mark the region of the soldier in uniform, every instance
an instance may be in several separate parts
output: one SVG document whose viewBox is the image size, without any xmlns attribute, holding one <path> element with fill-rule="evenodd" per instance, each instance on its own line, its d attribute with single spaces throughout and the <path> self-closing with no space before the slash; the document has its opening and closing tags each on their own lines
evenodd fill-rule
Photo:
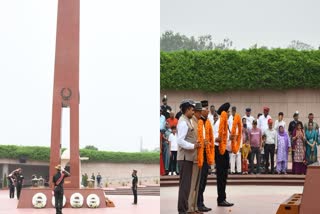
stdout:
<svg viewBox="0 0 320 214">
<path fill-rule="evenodd" d="M 57 169 L 57 173 L 53 176 L 54 192 L 55 202 L 56 214 L 62 214 L 63 200 L 64 191 L 63 187 L 64 179 L 65 178 L 70 176 L 70 173 L 65 170 L 65 169 L 60 166 L 62 165 L 57 165 L 55 168 Z"/>
<path fill-rule="evenodd" d="M 18 176 L 18 171 L 21 169 L 19 168 L 15 170 L 9 174 L 7 178 L 9 182 L 9 198 L 14 198 L 15 186 L 16 180 L 17 174 Z"/>
<path fill-rule="evenodd" d="M 133 204 L 136 205 L 137 203 L 137 185 L 138 183 L 137 170 L 133 170 L 132 175 L 132 179 L 133 177 L 132 182 L 132 189 L 134 197 L 134 201 Z"/>
<path fill-rule="evenodd" d="M 17 197 L 19 201 L 21 191 L 23 184 L 24 177 L 22 173 L 22 169 L 20 167 L 16 173 L 15 172 L 16 176 L 16 183 Z"/>
<path fill-rule="evenodd" d="M 166 120 L 170 117 L 170 113 L 172 110 L 172 108 L 168 105 L 167 104 L 167 97 L 165 94 L 162 100 L 163 104 L 161 107 L 163 116 L 164 115 L 166 119 Z"/>
</svg>

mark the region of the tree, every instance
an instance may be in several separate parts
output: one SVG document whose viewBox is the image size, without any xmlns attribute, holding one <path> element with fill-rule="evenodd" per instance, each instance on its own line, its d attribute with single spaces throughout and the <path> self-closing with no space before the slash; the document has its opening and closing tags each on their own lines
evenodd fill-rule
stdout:
<svg viewBox="0 0 320 214">
<path fill-rule="evenodd" d="M 99 151 L 98 150 L 98 148 L 92 145 L 88 145 L 84 147 L 84 149 L 93 150 Z"/>
<path fill-rule="evenodd" d="M 298 40 L 293 40 L 288 47 L 288 48 L 292 49 L 301 50 L 314 50 L 314 47 L 310 45 L 305 43 Z"/>
<path fill-rule="evenodd" d="M 213 39 L 211 35 L 202 35 L 196 38 L 194 36 L 188 37 L 179 33 L 175 33 L 172 31 L 166 31 L 161 35 L 160 40 L 160 47 L 161 51 L 165 51 L 166 52 L 182 50 L 197 51 L 208 50 L 219 49 L 223 50 L 226 49 L 230 49 L 232 46 L 232 42 L 231 40 L 227 38 L 223 40 L 223 42 L 215 44 L 213 43 Z"/>
<path fill-rule="evenodd" d="M 232 45 L 232 41 L 228 38 L 225 38 L 223 41 L 223 42 L 216 44 L 214 46 L 215 49 L 224 50 L 226 50 L 231 49 Z"/>
</svg>

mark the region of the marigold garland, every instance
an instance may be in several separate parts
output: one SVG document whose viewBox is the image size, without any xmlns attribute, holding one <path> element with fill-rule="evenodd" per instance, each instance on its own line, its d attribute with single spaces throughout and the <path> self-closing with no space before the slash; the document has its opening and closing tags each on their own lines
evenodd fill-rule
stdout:
<svg viewBox="0 0 320 214">
<path fill-rule="evenodd" d="M 237 136 L 233 138 L 231 144 L 232 151 L 234 154 L 238 153 L 242 137 L 242 129 L 241 118 L 239 114 L 235 114 L 231 131 L 231 136 Z M 237 131 L 238 128 L 238 133 Z"/>
<path fill-rule="evenodd" d="M 201 120 L 198 120 L 198 142 L 199 142 L 201 146 L 198 149 L 198 165 L 200 169 L 203 165 L 204 159 L 204 154 L 203 156 L 204 150 L 204 140 L 206 139 L 209 143 L 206 146 L 206 152 L 207 162 L 210 166 L 211 165 L 214 163 L 214 142 L 213 131 L 212 126 L 209 120 L 206 120 L 205 124 L 204 126 L 203 120 L 199 119 Z M 205 139 L 204 139 L 203 134 L 203 127 L 205 126 Z"/>
<path fill-rule="evenodd" d="M 219 131 L 219 136 L 221 140 L 219 144 L 219 153 L 223 156 L 226 150 L 227 140 L 227 133 L 228 129 L 227 124 L 227 114 L 224 110 L 221 114 L 220 118 Z"/>
</svg>

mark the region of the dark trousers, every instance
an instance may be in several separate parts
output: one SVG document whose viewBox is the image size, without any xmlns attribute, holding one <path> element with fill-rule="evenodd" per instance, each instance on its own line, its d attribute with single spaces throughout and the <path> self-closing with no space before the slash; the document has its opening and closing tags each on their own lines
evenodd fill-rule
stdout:
<svg viewBox="0 0 320 214">
<path fill-rule="evenodd" d="M 177 165 L 176 167 L 177 161 L 177 151 L 171 151 L 170 163 L 169 167 L 169 171 L 173 173 L 174 172 L 176 172 Z"/>
<path fill-rule="evenodd" d="M 274 173 L 274 158 L 275 148 L 275 144 L 265 144 L 264 153 L 265 151 L 265 172 L 268 172 L 269 171 L 268 166 L 269 168 L 269 155 L 271 159 L 271 173 Z"/>
<path fill-rule="evenodd" d="M 132 189 L 134 197 L 134 204 L 137 204 L 137 187 L 132 187 Z"/>
<path fill-rule="evenodd" d="M 180 175 L 179 184 L 178 206 L 178 212 L 181 213 L 187 213 L 188 209 L 188 201 L 191 185 L 192 169 L 193 165 L 193 161 L 179 160 L 178 162 Z"/>
<path fill-rule="evenodd" d="M 22 185 L 21 184 L 17 184 L 16 188 L 17 192 L 17 199 L 21 198 L 20 197 L 21 189 L 22 189 Z"/>
<path fill-rule="evenodd" d="M 59 190 L 61 191 L 56 191 L 54 192 L 55 202 L 56 214 L 62 214 L 63 200 L 63 190 Z"/>
<path fill-rule="evenodd" d="M 9 198 L 14 198 L 14 193 L 15 189 L 14 185 L 9 185 Z"/>
<path fill-rule="evenodd" d="M 229 152 L 226 150 L 224 154 L 222 156 L 219 151 L 219 146 L 215 146 L 215 155 L 216 169 L 217 189 L 218 195 L 217 202 L 220 203 L 226 200 L 226 191 L 225 193 L 227 181 L 228 176 L 229 160 Z"/>
<path fill-rule="evenodd" d="M 260 173 L 260 164 L 261 152 L 259 147 L 251 147 L 250 162 L 250 172 L 253 173 L 254 171 L 254 159 L 256 156 L 257 164 L 257 173 Z"/>
<path fill-rule="evenodd" d="M 204 162 L 201 171 L 200 180 L 198 196 L 197 200 L 197 204 L 198 208 L 205 206 L 204 203 L 204 199 L 203 194 L 205 190 L 207 183 L 208 174 L 209 170 L 209 166 L 206 159 L 206 157 L 204 154 Z"/>
</svg>

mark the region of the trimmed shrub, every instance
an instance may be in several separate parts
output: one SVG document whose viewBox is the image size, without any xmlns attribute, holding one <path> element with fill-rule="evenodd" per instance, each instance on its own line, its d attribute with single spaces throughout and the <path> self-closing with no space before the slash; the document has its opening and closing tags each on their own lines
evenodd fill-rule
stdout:
<svg viewBox="0 0 320 214">
<path fill-rule="evenodd" d="M 251 49 L 242 51 L 232 50 L 192 51 L 161 52 L 160 59 L 160 81 L 161 89 L 178 90 L 194 90 L 220 92 L 231 90 L 243 90 L 272 89 L 279 90 L 295 88 L 320 88 L 320 50 L 308 51 L 299 51 L 291 49 L 275 49 L 271 50 L 261 49 Z"/>
<path fill-rule="evenodd" d="M 99 151 L 87 149 L 80 149 L 80 156 L 85 157 L 89 157 L 89 161 L 91 162 L 95 161 L 99 162 L 122 163 L 143 163 L 150 164 L 159 163 L 159 152 L 138 152 L 134 153 L 126 152 L 121 152 Z M 50 147 L 30 146 L 24 146 L 4 145 L 0 145 L 0 158 L 18 159 L 22 156 L 26 157 L 28 160 L 49 161 L 50 159 Z"/>
</svg>

